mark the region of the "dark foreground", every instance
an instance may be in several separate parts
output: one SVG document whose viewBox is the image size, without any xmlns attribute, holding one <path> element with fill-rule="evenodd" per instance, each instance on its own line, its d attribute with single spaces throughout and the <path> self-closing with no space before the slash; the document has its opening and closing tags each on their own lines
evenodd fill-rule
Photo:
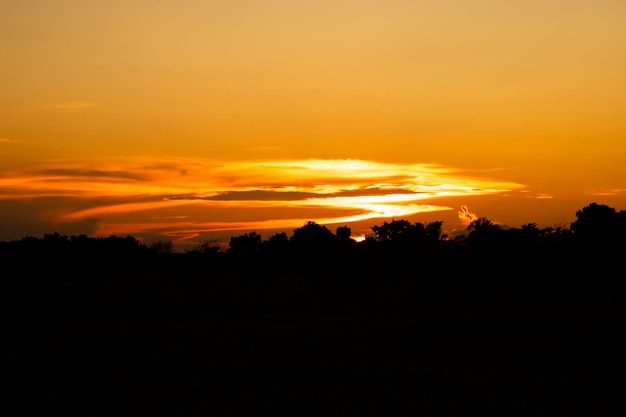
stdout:
<svg viewBox="0 0 626 417">
<path fill-rule="evenodd" d="M 376 271 L 376 277 L 348 272 L 260 272 L 254 270 L 221 272 L 218 277 L 191 271 L 73 273 L 12 273 L 1 279 L 0 389 L 4 398 L 0 405 L 1 416 L 230 416 L 271 415 L 310 416 L 487 415 L 520 416 L 623 415 L 626 411 L 626 337 L 624 296 L 621 290 L 570 283 L 510 280 L 505 277 L 446 277 L 406 278 L 397 271 Z"/>
</svg>

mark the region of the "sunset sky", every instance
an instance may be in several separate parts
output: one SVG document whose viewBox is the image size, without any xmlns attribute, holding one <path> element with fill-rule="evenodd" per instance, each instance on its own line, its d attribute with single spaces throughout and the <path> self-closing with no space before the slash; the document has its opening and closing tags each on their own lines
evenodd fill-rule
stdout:
<svg viewBox="0 0 626 417">
<path fill-rule="evenodd" d="M 0 241 L 54 232 L 100 236 L 130 234 L 147 242 L 159 239 L 185 245 L 255 231 L 265 236 L 276 231 L 290 231 L 310 220 L 335 228 L 347 224 L 355 237 L 369 232 L 372 226 L 395 218 L 424 222 L 441 220 L 445 231 L 463 230 L 468 222 L 458 214 L 466 205 L 470 213 L 513 228 L 532 221 L 542 227 L 570 225 L 577 210 L 592 202 L 626 210 L 626 2 L 622 0 L 470 0 L 325 0 L 309 1 L 287 0 L 109 0 L 22 0 L 0 2 Z"/>
</svg>

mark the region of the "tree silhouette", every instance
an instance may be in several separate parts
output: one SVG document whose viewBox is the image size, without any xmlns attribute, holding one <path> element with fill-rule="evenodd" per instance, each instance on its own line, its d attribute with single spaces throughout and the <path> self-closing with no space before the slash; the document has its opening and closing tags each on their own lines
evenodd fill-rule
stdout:
<svg viewBox="0 0 626 417">
<path fill-rule="evenodd" d="M 169 240 L 159 240 L 154 242 L 149 245 L 149 249 L 153 252 L 159 255 L 164 255 L 171 254 L 173 251 L 173 242 Z"/>
<path fill-rule="evenodd" d="M 285 232 L 279 232 L 281 233 L 276 233 L 270 236 L 268 240 L 262 242 L 262 247 L 263 251 L 268 252 L 275 253 L 284 252 L 288 250 L 289 246 L 289 238 Z"/>
<path fill-rule="evenodd" d="M 351 229 L 347 226 L 341 226 L 336 228 L 336 235 L 340 244 L 345 246 L 348 245 L 352 245 L 356 243 L 351 237 Z"/>
<path fill-rule="evenodd" d="M 337 227 L 335 234 L 325 226 L 309 221 L 294 230 L 290 238 L 286 232 L 276 233 L 265 240 L 256 232 L 231 237 L 226 251 L 221 251 L 217 243 L 206 243 L 184 253 L 175 253 L 172 241 L 157 241 L 148 246 L 131 236 L 119 237 L 113 235 L 108 237 L 68 236 L 49 232 L 41 238 L 26 236 L 19 240 L 10 242 L 0 242 L 0 261 L 5 268 L 30 270 L 63 269 L 71 270 L 136 268 L 159 268 L 159 266 L 194 265 L 205 268 L 208 263 L 223 265 L 246 261 L 253 256 L 260 266 L 265 258 L 272 267 L 308 265 L 313 258 L 316 266 L 333 268 L 338 265 L 368 265 L 388 265 L 393 262 L 394 267 L 429 267 L 431 271 L 450 265 L 468 265 L 467 261 L 473 262 L 477 269 L 489 265 L 520 270 L 550 270 L 559 275 L 585 267 L 592 276 L 616 266 L 626 246 L 626 211 L 617 211 L 611 207 L 593 202 L 577 211 L 576 220 L 569 226 L 539 228 L 536 223 L 523 224 L 520 228 L 503 228 L 485 218 L 475 219 L 467 228 L 469 234 L 453 239 L 442 239 L 442 222 L 412 223 L 405 219 L 393 219 L 371 227 L 373 235 L 358 243 L 351 238 L 351 229 L 346 225 Z M 306 252 L 316 253 L 312 258 Z"/>
<path fill-rule="evenodd" d="M 478 257 L 484 261 L 496 260 L 501 261 L 501 257 L 506 248 L 503 241 L 504 236 L 500 226 L 491 222 L 489 219 L 482 217 L 473 221 L 469 224 L 467 229 L 470 231 L 465 240 L 469 248 L 475 257 Z"/>
<path fill-rule="evenodd" d="M 408 235 L 409 231 L 412 226 L 410 222 L 406 220 L 396 220 L 394 219 L 389 223 L 385 221 L 381 226 L 374 226 L 371 228 L 374 233 L 376 240 L 380 242 L 397 242 Z"/>
<path fill-rule="evenodd" d="M 335 249 L 339 239 L 327 227 L 312 221 L 308 221 L 305 225 L 294 230 L 290 240 L 290 242 L 296 250 L 311 250 L 315 251 L 326 250 L 331 250 Z"/>
<path fill-rule="evenodd" d="M 386 246 L 397 248 L 403 247 L 406 248 L 421 248 L 428 243 L 433 244 L 441 239 L 441 234 L 442 222 L 438 221 L 425 225 L 419 222 L 413 224 L 406 220 L 394 220 L 389 223 L 385 222 L 380 226 L 373 226 L 372 230 L 374 233 L 376 241 Z"/>
<path fill-rule="evenodd" d="M 194 248 L 188 251 L 189 254 L 196 255 L 207 255 L 211 256 L 217 254 L 221 248 L 218 240 L 209 240 L 203 242 Z"/>
<path fill-rule="evenodd" d="M 230 238 L 228 253 L 235 255 L 242 256 L 250 256 L 258 254 L 261 246 L 262 239 L 261 235 L 260 235 L 253 231 L 253 232 L 246 234 L 238 236 L 234 236 Z"/>
<path fill-rule="evenodd" d="M 576 238 L 587 243 L 598 245 L 604 245 L 615 242 L 618 235 L 623 232 L 622 227 L 621 216 L 618 215 L 615 209 L 606 205 L 598 204 L 594 202 L 580 210 L 576 212 L 577 220 L 572 223 L 570 228 L 574 233 Z"/>
<path fill-rule="evenodd" d="M 443 222 L 439 221 L 435 221 L 427 224 L 425 228 L 426 236 L 427 240 L 432 243 L 440 240 L 442 236 L 442 228 Z"/>
</svg>

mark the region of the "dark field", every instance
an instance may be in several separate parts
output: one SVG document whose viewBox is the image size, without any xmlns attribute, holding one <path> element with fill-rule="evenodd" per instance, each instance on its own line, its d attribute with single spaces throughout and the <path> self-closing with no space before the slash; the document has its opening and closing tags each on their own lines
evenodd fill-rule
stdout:
<svg viewBox="0 0 626 417">
<path fill-rule="evenodd" d="M 624 415 L 626 408 L 626 340 L 624 292 L 620 287 L 590 285 L 565 279 L 548 279 L 492 274 L 488 276 L 408 272 L 401 268 L 379 268 L 366 268 L 230 269 L 208 272 L 193 270 L 118 271 L 5 273 L 0 282 L 1 329 L 0 360 L 0 388 L 4 396 L 0 411 L 1 416 L 216 416 L 283 415 L 302 416 L 491 415 L 514 416 Z"/>
</svg>

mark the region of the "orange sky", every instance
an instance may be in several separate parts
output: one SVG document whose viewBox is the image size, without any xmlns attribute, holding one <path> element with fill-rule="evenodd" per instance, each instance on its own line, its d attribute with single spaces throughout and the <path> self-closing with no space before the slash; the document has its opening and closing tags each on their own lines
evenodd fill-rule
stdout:
<svg viewBox="0 0 626 417">
<path fill-rule="evenodd" d="M 170 238 L 182 243 L 264 228 L 291 230 L 309 219 L 331 225 L 350 224 L 358 235 L 392 217 L 423 221 L 443 220 L 447 230 L 463 228 L 457 214 L 462 206 L 497 223 L 516 226 L 533 221 L 544 227 L 575 221 L 575 212 L 593 201 L 626 210 L 626 2 L 619 0 L 580 1 L 348 0 L 306 2 L 281 0 L 165 1 L 25 0 L 0 4 L 0 241 L 55 231 L 93 234 L 128 233 L 147 239 Z"/>
</svg>

